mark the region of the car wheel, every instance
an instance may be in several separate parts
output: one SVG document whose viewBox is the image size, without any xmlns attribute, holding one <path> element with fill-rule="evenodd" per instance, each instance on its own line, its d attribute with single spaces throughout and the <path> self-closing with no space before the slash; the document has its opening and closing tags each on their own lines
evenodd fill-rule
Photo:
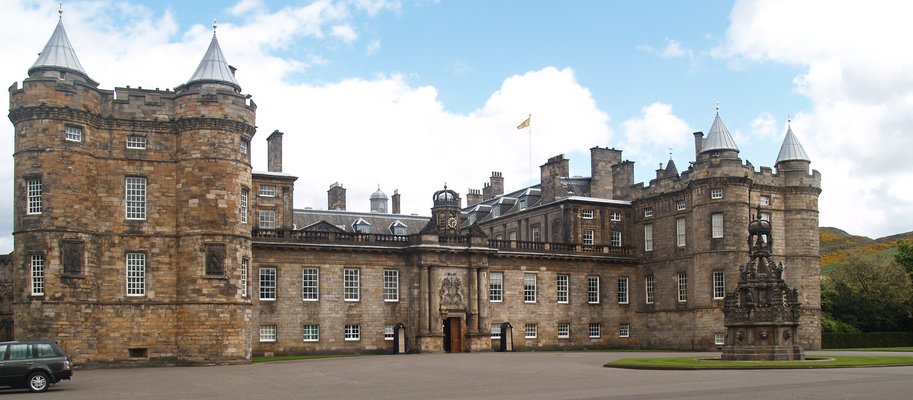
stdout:
<svg viewBox="0 0 913 400">
<path fill-rule="evenodd" d="M 27 382 L 28 388 L 31 392 L 42 392 L 47 391 L 50 385 L 50 381 L 49 377 L 46 373 L 42 372 L 34 372 L 28 376 Z"/>
</svg>

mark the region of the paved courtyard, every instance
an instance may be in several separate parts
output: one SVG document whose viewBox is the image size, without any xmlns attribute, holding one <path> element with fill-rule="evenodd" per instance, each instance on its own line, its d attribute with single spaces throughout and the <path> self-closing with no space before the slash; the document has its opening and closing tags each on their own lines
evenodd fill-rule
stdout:
<svg viewBox="0 0 913 400">
<path fill-rule="evenodd" d="M 806 370 L 682 371 L 653 371 L 604 368 L 603 363 L 618 358 L 672 356 L 676 353 L 532 352 L 502 353 L 387 355 L 293 361 L 234 366 L 105 369 L 76 371 L 73 381 L 64 381 L 42 395 L 10 390 L 0 391 L 0 399 L 26 398 L 85 399 L 426 399 L 469 399 L 486 398 L 509 399 L 673 399 L 687 398 L 718 399 L 892 399 L 913 397 L 913 367 L 863 368 Z M 841 354 L 837 352 L 817 352 L 814 354 Z"/>
</svg>

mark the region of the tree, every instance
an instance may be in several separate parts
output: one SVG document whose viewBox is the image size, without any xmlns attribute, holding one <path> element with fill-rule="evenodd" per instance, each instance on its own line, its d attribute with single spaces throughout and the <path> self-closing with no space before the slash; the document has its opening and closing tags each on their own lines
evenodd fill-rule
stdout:
<svg viewBox="0 0 913 400">
<path fill-rule="evenodd" d="M 897 252 L 895 255 L 895 261 L 899 264 L 904 267 L 908 275 L 913 276 L 913 243 L 901 239 L 897 241 Z"/>
<path fill-rule="evenodd" d="M 839 321 L 846 322 L 864 331 L 893 331 L 902 330 L 911 320 L 913 313 L 913 287 L 905 269 L 899 264 L 889 257 L 876 255 L 865 255 L 853 252 L 844 261 L 834 264 L 826 270 L 822 279 L 822 307 L 824 312 Z"/>
</svg>

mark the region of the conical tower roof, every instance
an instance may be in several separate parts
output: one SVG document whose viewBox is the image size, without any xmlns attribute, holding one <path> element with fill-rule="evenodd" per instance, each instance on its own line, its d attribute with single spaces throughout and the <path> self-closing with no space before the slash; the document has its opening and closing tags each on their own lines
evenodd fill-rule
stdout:
<svg viewBox="0 0 913 400">
<path fill-rule="evenodd" d="M 787 161 L 806 161 L 810 162 L 809 156 L 807 154 L 790 127 L 789 127 L 779 152 L 776 163 Z"/>
<path fill-rule="evenodd" d="M 221 50 L 216 36 L 214 31 L 210 45 L 194 74 L 187 83 L 189 85 L 193 83 L 204 83 L 209 82 L 222 83 L 234 87 L 237 91 L 241 90 L 240 86 L 236 80 L 232 71 L 225 59 L 224 55 Z"/>
<path fill-rule="evenodd" d="M 739 151 L 730 133 L 721 119 L 718 111 L 711 127 L 707 137 L 703 139 L 701 153 L 710 151 L 727 150 Z"/>
<path fill-rule="evenodd" d="M 665 174 L 668 176 L 676 176 L 678 175 L 678 171 L 676 166 L 672 158 L 670 158 L 666 166 L 665 170 Z"/>
<path fill-rule="evenodd" d="M 47 68 L 65 70 L 79 73 L 88 79 L 88 76 L 80 63 L 64 29 L 61 16 L 53 33 L 38 58 L 29 70 L 29 74 L 36 70 Z"/>
</svg>

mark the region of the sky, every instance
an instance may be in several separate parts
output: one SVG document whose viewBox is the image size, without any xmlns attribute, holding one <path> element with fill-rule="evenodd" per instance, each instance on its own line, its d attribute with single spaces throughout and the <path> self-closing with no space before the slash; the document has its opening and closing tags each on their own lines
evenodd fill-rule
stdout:
<svg viewBox="0 0 913 400">
<path fill-rule="evenodd" d="M 253 170 L 266 170 L 266 136 L 275 129 L 284 132 L 284 172 L 296 175 L 295 208 L 327 208 L 327 188 L 336 181 L 347 188 L 347 206 L 350 211 L 369 211 L 369 195 L 379 188 L 389 196 L 399 190 L 404 214 L 430 215 L 432 193 L 446 185 L 464 195 L 469 188 L 480 189 L 494 170 L 503 174 L 507 191 L 538 182 L 538 166 L 559 153 L 570 159 L 571 175 L 589 176 L 589 149 L 595 146 L 623 149 L 623 158 L 635 161 L 636 181 L 648 184 L 658 166 L 672 158 L 681 171 L 694 159 L 692 131 L 708 131 L 717 108 L 740 149 L 740 157 L 756 166 L 773 166 L 788 123 L 822 175 L 820 226 L 835 226 L 854 234 L 877 237 L 913 230 L 913 170 L 903 164 L 913 148 L 913 57 L 908 41 L 913 35 L 913 3 L 901 1 L 580 1 L 570 2 L 445 0 L 191 1 L 92 1 L 65 1 L 62 21 L 84 69 L 104 90 L 116 87 L 173 88 L 189 80 L 209 44 L 215 18 L 220 45 L 242 88 L 257 104 L 258 133 L 252 143 Z M 59 20 L 57 1 L 0 0 L 4 23 L 0 25 L 0 83 L 22 82 Z M 0 254 L 12 251 L 13 125 L 8 122 L 0 124 Z M 531 114 L 530 130 L 516 127 Z M 8 96 L 1 96 L 0 108 L 9 109 Z"/>
</svg>

